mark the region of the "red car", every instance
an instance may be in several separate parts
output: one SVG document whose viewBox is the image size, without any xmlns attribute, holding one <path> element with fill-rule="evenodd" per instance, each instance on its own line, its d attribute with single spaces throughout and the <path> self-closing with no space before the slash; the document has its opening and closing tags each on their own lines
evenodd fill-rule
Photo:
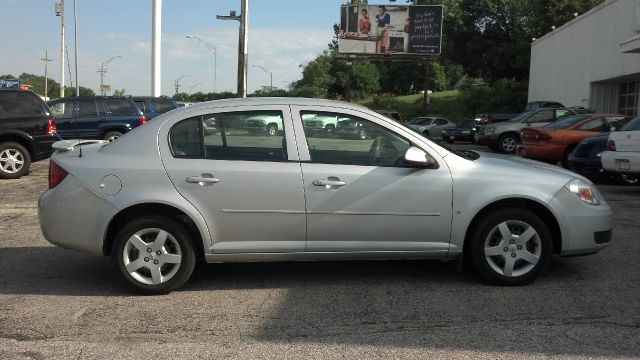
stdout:
<svg viewBox="0 0 640 360">
<path fill-rule="evenodd" d="M 568 157 L 573 151 L 578 143 L 583 139 L 600 133 L 609 132 L 620 128 L 630 120 L 630 118 L 622 115 L 612 114 L 581 114 L 562 119 L 540 128 L 526 128 L 521 131 L 522 144 L 518 145 L 516 152 L 520 156 L 555 164 L 561 160 L 563 167 L 568 167 Z"/>
</svg>

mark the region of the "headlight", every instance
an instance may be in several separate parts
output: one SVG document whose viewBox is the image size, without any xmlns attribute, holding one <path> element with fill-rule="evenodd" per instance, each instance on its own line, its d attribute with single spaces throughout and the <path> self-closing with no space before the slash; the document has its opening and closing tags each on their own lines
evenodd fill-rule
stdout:
<svg viewBox="0 0 640 360">
<path fill-rule="evenodd" d="M 574 179 L 564 186 L 565 188 L 578 197 L 582 201 L 587 204 L 592 205 L 600 205 L 599 194 L 592 184 L 591 184 L 579 179 Z"/>
<path fill-rule="evenodd" d="M 494 133 L 496 129 L 492 127 L 485 127 L 484 131 L 486 135 L 487 134 L 491 134 Z"/>
<path fill-rule="evenodd" d="M 601 157 L 601 156 L 603 152 L 598 152 L 600 153 L 596 154 L 596 157 Z"/>
<path fill-rule="evenodd" d="M 446 134 L 447 132 L 446 128 L 445 130 L 444 128 L 442 131 L 443 134 Z"/>
</svg>

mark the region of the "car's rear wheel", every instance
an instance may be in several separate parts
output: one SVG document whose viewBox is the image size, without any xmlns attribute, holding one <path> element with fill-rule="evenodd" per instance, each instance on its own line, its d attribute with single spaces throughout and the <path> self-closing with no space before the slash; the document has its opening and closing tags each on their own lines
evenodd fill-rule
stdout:
<svg viewBox="0 0 640 360">
<path fill-rule="evenodd" d="M 498 148 L 501 152 L 506 153 L 514 153 L 516 149 L 518 142 L 519 142 L 517 136 L 513 134 L 505 134 L 500 137 L 498 143 Z"/>
<path fill-rule="evenodd" d="M 424 130 L 422 133 L 423 136 L 425 137 L 429 137 L 430 135 L 430 134 L 429 130 Z"/>
<path fill-rule="evenodd" d="M 540 274 L 552 252 L 552 238 L 549 229 L 539 217 L 530 211 L 514 208 L 506 208 L 494 212 L 480 221 L 474 229 L 469 247 L 465 249 L 474 267 L 485 280 L 498 285 L 519 285 L 526 284 L 532 281 Z"/>
<path fill-rule="evenodd" d="M 104 135 L 103 139 L 106 140 L 110 142 L 115 140 L 118 138 L 123 135 L 123 133 L 118 131 L 111 131 L 109 132 L 108 132 Z"/>
<path fill-rule="evenodd" d="M 19 143 L 11 142 L 0 143 L 0 178 L 7 179 L 16 179 L 28 174 L 31 162 L 31 156 L 27 149 Z"/>
<path fill-rule="evenodd" d="M 192 274 L 196 260 L 194 247 L 189 239 L 189 232 L 185 227 L 172 219 L 162 216 L 147 216 L 128 222 L 116 235 L 112 256 L 114 262 L 120 274 L 138 291 L 145 294 L 165 294 L 182 286 Z"/>
</svg>

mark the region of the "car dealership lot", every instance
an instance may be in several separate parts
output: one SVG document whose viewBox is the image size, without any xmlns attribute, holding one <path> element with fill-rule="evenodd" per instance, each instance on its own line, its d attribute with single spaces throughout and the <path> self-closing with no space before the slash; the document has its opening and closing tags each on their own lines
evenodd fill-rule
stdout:
<svg viewBox="0 0 640 360">
<path fill-rule="evenodd" d="M 30 176 L 0 183 L 0 358 L 174 358 L 235 358 L 276 357 L 280 358 L 431 357 L 497 358 L 596 357 L 627 358 L 640 357 L 640 256 L 638 211 L 640 188 L 601 184 L 599 188 L 615 212 L 616 227 L 611 245 L 593 257 L 552 259 L 546 272 L 530 286 L 507 288 L 487 285 L 471 274 L 455 274 L 452 264 L 435 261 L 349 262 L 327 262 L 201 265 L 183 288 L 166 296 L 142 297 L 130 294 L 108 259 L 84 255 L 49 245 L 40 233 L 36 209 L 37 197 L 47 188 L 47 160 L 33 164 Z M 457 148 L 482 149 L 455 143 Z"/>
</svg>

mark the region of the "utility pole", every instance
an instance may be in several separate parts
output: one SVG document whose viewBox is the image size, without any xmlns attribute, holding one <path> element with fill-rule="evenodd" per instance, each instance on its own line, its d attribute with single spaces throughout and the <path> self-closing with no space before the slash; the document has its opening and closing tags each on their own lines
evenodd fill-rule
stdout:
<svg viewBox="0 0 640 360">
<path fill-rule="evenodd" d="M 424 68 L 425 73 L 424 84 L 424 92 L 423 96 L 422 107 L 423 115 L 426 115 L 427 109 L 429 103 L 428 94 L 429 73 L 430 67 L 430 59 L 426 59 L 424 62 L 425 70 Z"/>
<path fill-rule="evenodd" d="M 179 92 L 179 89 L 181 85 L 179 83 L 180 80 L 185 77 L 190 76 L 190 74 L 184 74 L 177 78 L 174 83 L 175 91 L 176 96 Z"/>
<path fill-rule="evenodd" d="M 247 91 L 247 75 L 248 53 L 248 0 L 241 0 L 241 15 L 237 16 L 235 11 L 230 11 L 230 15 L 226 16 L 216 15 L 217 20 L 235 20 L 240 22 L 238 58 L 238 71 L 237 82 L 238 96 L 246 99 Z"/>
<path fill-rule="evenodd" d="M 62 98 L 66 95 L 64 90 L 65 86 L 65 38 L 64 15 L 64 0 L 60 0 L 60 2 L 55 4 L 55 10 L 56 16 L 60 16 L 61 20 L 61 35 L 60 58 L 60 92 L 59 97 Z"/>
<path fill-rule="evenodd" d="M 117 58 L 123 58 L 120 56 L 115 56 L 104 62 L 103 62 L 97 72 L 100 74 L 100 92 L 102 96 L 106 96 L 106 91 L 104 83 L 104 78 L 105 74 L 107 71 L 106 66 L 112 61 Z"/>
<path fill-rule="evenodd" d="M 44 71 L 45 77 L 45 86 L 44 95 L 45 99 L 48 99 L 48 62 L 51 62 L 52 60 L 48 58 L 48 52 L 45 52 L 45 58 L 41 58 L 41 59 L 45 64 L 45 73 Z"/>
<path fill-rule="evenodd" d="M 76 93 L 76 97 L 79 97 L 79 90 L 78 69 L 78 55 L 77 34 L 77 11 L 76 0 L 73 1 L 74 7 L 74 32 L 75 62 L 75 71 Z"/>
</svg>

